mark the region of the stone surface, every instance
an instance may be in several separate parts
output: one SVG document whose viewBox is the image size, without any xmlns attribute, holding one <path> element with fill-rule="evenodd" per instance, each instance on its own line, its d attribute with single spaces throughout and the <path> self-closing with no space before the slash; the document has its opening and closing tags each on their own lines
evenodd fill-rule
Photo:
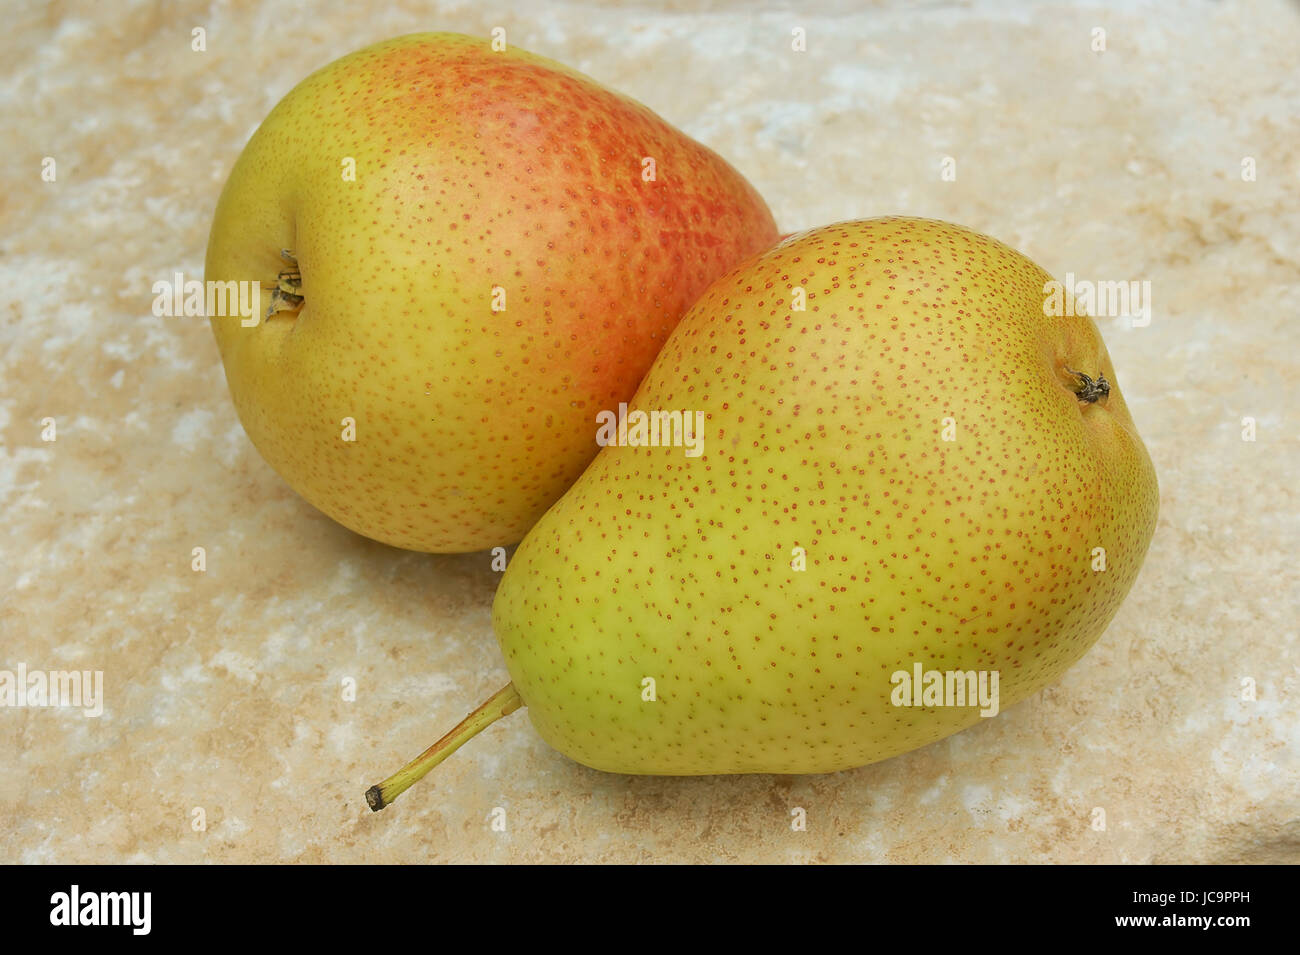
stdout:
<svg viewBox="0 0 1300 955">
<path fill-rule="evenodd" d="M 1294 324 L 1300 304 L 1300 170 L 1294 150 L 1300 11 L 1285 2 L 1082 5 L 980 2 L 938 5 L 807 2 L 797 14 L 752 13 L 744 3 L 591 5 L 565 1 L 505 20 L 470 3 L 303 11 L 299 4 L 20 7 L 0 37 L 4 191 L 0 193 L 0 583 L 0 669 L 103 671 L 103 715 L 65 709 L 0 706 L 0 862 L 400 861 L 1300 862 L 1300 671 L 1297 664 L 1297 380 Z M 497 723 L 384 813 L 370 814 L 361 795 L 506 681 L 488 619 L 496 578 L 486 554 L 444 557 L 395 551 L 352 535 L 300 501 L 257 456 L 236 420 L 206 320 L 153 316 L 151 285 L 179 271 L 198 279 L 215 198 L 241 146 L 274 103 L 309 71 L 363 44 L 425 28 L 485 34 L 500 24 L 514 43 L 569 64 L 638 99 L 730 160 L 764 193 L 784 230 L 895 212 L 948 219 L 997 236 L 1061 278 L 1151 281 L 1151 325 L 1098 320 L 1161 481 L 1162 513 L 1151 552 L 1131 596 L 1097 646 L 1055 686 L 971 730 L 885 763 L 824 777 L 641 778 L 601 775 L 548 750 L 521 713 Z M 807 810 L 807 832 L 791 831 L 792 808 Z M 192 548 L 206 548 L 207 571 L 191 571 Z M 208 51 L 191 51 L 191 29 L 202 26 Z M 793 28 L 806 30 L 807 52 L 790 50 Z M 57 160 L 57 181 L 40 178 L 45 156 Z M 1091 50 L 1093 27 L 1106 29 L 1106 51 Z M 1256 420 L 1257 441 L 1242 441 L 1243 417 Z M 1243 158 L 1255 160 L 1257 181 L 1242 181 Z M 491 830 L 494 808 L 505 809 L 506 832 Z M 54 419 L 58 440 L 42 441 L 44 418 Z"/>
</svg>

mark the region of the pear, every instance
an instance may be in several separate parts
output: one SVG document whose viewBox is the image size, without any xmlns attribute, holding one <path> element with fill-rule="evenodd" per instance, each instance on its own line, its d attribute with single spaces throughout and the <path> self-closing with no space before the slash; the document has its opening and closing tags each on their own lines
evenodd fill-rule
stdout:
<svg viewBox="0 0 1300 955">
<path fill-rule="evenodd" d="M 1095 323 L 1087 316 L 1049 307 L 1051 277 L 1016 250 L 960 226 L 909 217 L 843 223 L 795 235 L 715 282 L 680 323 L 629 405 L 627 443 L 608 446 L 517 548 L 496 595 L 492 618 L 512 681 L 479 715 L 487 719 L 526 704 L 536 729 L 551 746 L 588 767 L 633 774 L 823 773 L 880 761 L 952 734 L 1040 690 L 1080 658 L 1099 638 L 1137 577 L 1157 520 L 1157 480 Z M 704 425 L 696 456 L 667 440 L 646 447 L 642 412 L 701 412 Z M 463 729 L 371 796 L 382 805 L 464 738 Z"/>
<path fill-rule="evenodd" d="M 754 189 L 728 163 L 642 106 L 559 64 L 513 48 L 495 51 L 487 40 L 450 34 L 418 34 L 384 42 L 342 58 L 306 78 L 275 107 L 243 150 L 218 201 L 206 257 L 209 283 L 260 282 L 265 320 L 213 315 L 212 324 L 239 419 L 261 455 L 302 497 L 351 530 L 391 545 L 428 552 L 465 552 L 514 543 L 573 482 L 597 451 L 588 423 L 597 410 L 628 400 L 676 323 L 709 282 L 779 238 L 771 214 Z"/>
</svg>

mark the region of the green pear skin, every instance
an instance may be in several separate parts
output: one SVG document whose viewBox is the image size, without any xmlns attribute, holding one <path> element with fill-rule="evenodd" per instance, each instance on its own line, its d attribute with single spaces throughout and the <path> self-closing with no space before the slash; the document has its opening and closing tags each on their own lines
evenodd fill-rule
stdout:
<svg viewBox="0 0 1300 955">
<path fill-rule="evenodd" d="M 703 454 L 692 458 L 680 447 L 608 446 L 526 537 L 504 573 L 492 614 L 512 681 L 541 737 L 562 753 L 594 769 L 633 774 L 821 773 L 873 763 L 939 739 L 980 721 L 979 706 L 898 705 L 896 673 L 924 670 L 997 671 L 1002 710 L 1054 681 L 1098 640 L 1135 580 L 1155 528 L 1158 500 L 1155 471 L 1130 416 L 1098 329 L 1088 316 L 1045 316 L 1047 272 L 994 239 L 940 221 L 890 218 L 839 224 L 795 235 L 714 282 L 679 324 L 630 403 L 632 409 L 704 412 Z M 1081 375 L 1110 384 L 1108 395 L 1086 394 Z M 806 311 L 792 310 L 794 288 L 806 293 Z"/>
<path fill-rule="evenodd" d="M 330 64 L 301 82 L 271 112 L 241 154 L 218 202 L 205 261 L 208 281 L 260 281 L 265 305 L 283 279 L 293 305 L 248 328 L 238 318 L 213 317 L 212 324 L 239 419 L 262 457 L 305 499 L 341 524 L 377 541 L 422 552 L 467 552 L 514 544 L 581 473 L 596 452 L 588 424 L 596 410 L 628 400 L 682 314 L 714 279 L 779 238 L 769 210 L 754 189 L 725 161 L 639 104 L 553 61 L 515 49 L 493 50 L 487 38 L 419 33 L 376 44 Z"/>
</svg>

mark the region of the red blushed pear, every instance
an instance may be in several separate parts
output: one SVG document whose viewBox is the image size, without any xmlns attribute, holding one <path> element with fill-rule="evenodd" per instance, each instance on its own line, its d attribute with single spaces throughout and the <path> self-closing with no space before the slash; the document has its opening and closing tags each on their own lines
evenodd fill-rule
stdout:
<svg viewBox="0 0 1300 955">
<path fill-rule="evenodd" d="M 1158 505 L 1157 480 L 1095 323 L 1088 316 L 1045 314 L 1047 273 L 1012 248 L 958 226 L 929 220 L 889 218 L 839 224 L 797 234 L 714 282 L 679 324 L 630 403 L 633 410 L 687 409 L 704 413 L 703 454 L 688 457 L 680 446 L 607 447 L 521 543 L 498 588 L 492 616 L 512 682 L 423 756 L 366 795 L 379 809 L 490 721 L 524 705 L 541 737 L 562 753 L 595 769 L 635 774 L 818 773 L 847 769 L 901 754 L 991 717 L 1055 680 L 1097 641 L 1135 581 L 1154 531 Z"/>
<path fill-rule="evenodd" d="M 520 51 L 494 52 L 486 40 L 447 34 L 405 36 L 352 54 L 308 77 L 275 107 L 240 155 L 218 203 L 205 263 L 208 281 L 262 283 L 260 322 L 214 315 L 212 323 L 239 418 L 263 458 L 304 498 L 348 528 L 390 545 L 431 552 L 462 552 L 515 543 L 574 481 L 596 452 L 596 414 L 629 399 L 672 329 L 709 282 L 779 237 L 771 215 L 753 188 L 725 161 L 636 103 L 557 63 Z"/>
</svg>

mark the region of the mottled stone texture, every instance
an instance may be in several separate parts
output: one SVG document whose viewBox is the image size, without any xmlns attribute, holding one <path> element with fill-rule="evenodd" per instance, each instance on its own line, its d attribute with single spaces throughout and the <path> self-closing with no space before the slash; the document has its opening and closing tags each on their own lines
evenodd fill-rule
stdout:
<svg viewBox="0 0 1300 955">
<path fill-rule="evenodd" d="M 1294 321 L 1300 306 L 1300 172 L 1295 153 L 1297 7 L 1283 2 L 1058 5 L 986 1 L 957 6 L 804 2 L 795 14 L 752 13 L 739 1 L 689 15 L 682 5 L 557 3 L 504 18 L 471 3 L 383 4 L 365 10 L 296 4 L 28 5 L 13 13 L 0 37 L 3 188 L 0 193 L 0 668 L 103 670 L 106 699 L 102 717 L 55 709 L 0 708 L 0 862 L 620 861 L 1139 862 L 1300 861 L 1300 710 L 1296 698 L 1297 384 Z M 206 320 L 153 317 L 151 285 L 179 271 L 199 279 L 215 198 L 243 143 L 277 100 L 308 72 L 357 47 L 415 29 L 486 33 L 501 24 L 511 42 L 566 63 L 638 99 L 728 159 L 763 193 L 785 231 L 883 213 L 947 218 L 1002 239 L 1060 278 L 1150 281 L 1154 307 L 1148 328 L 1105 317 L 1098 322 L 1161 481 L 1161 513 L 1152 549 L 1131 595 L 1096 647 L 1055 686 L 968 731 L 884 763 L 825 777 L 609 777 L 547 749 L 521 712 L 492 727 L 389 809 L 371 815 L 361 793 L 452 725 L 507 679 L 488 621 L 497 576 L 486 554 L 436 558 L 387 548 L 355 536 L 305 505 L 258 457 L 237 422 Z M 191 51 L 192 28 L 205 27 L 207 52 Z M 806 809 L 807 831 L 791 831 L 792 808 Z M 45 156 L 57 160 L 57 182 L 40 179 Z M 793 28 L 806 30 L 807 52 L 791 51 Z M 208 569 L 191 571 L 191 549 L 202 546 Z M 44 418 L 55 419 L 57 441 L 41 441 Z M 1242 441 L 1244 417 L 1254 418 L 1258 440 Z"/>
</svg>

